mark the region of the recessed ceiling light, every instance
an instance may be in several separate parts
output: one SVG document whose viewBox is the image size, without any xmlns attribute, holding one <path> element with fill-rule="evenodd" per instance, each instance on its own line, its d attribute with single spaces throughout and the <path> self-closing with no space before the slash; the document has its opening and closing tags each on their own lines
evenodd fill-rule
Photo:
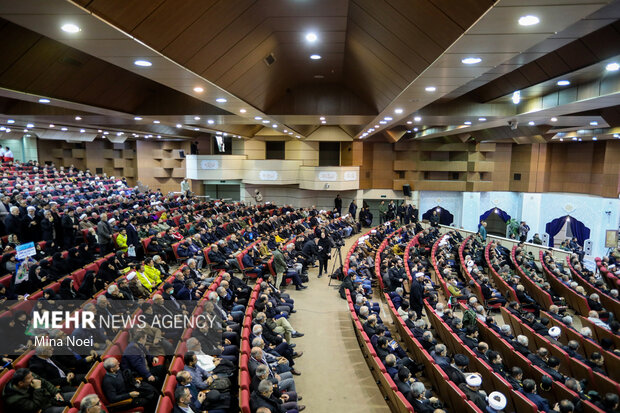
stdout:
<svg viewBox="0 0 620 413">
<path fill-rule="evenodd" d="M 117 135 L 118 136 L 122 136 L 123 134 L 123 132 L 117 132 L 116 136 Z"/>
<path fill-rule="evenodd" d="M 555 83 L 559 86 L 565 86 L 570 85 L 570 81 L 568 80 L 560 80 Z"/>
<path fill-rule="evenodd" d="M 312 43 L 318 40 L 318 38 L 317 34 L 313 32 L 308 32 L 305 37 L 308 42 Z"/>
<path fill-rule="evenodd" d="M 293 132 L 291 131 L 288 132 L 289 135 L 293 135 Z"/>
<path fill-rule="evenodd" d="M 393 118 L 388 116 L 387 116 L 383 118 L 385 119 L 383 120 L 389 121 L 393 120 Z"/>
<path fill-rule="evenodd" d="M 50 103 L 50 99 L 45 98 L 41 98 L 37 101 L 40 103 L 45 104 Z"/>
<path fill-rule="evenodd" d="M 79 116 L 77 116 L 76 115 L 75 120 L 80 121 L 78 120 L 82 120 L 83 119 Z"/>
<path fill-rule="evenodd" d="M 324 75 L 316 74 L 318 75 L 314 75 L 314 78 L 317 79 L 323 79 L 324 77 Z"/>
<path fill-rule="evenodd" d="M 148 67 L 152 66 L 152 64 L 151 62 L 146 60 L 143 60 L 139 59 L 141 60 L 136 60 L 134 61 L 134 65 L 142 67 Z"/>
<path fill-rule="evenodd" d="M 157 135 L 157 138 L 160 139 L 161 139 L 161 135 Z"/>
<path fill-rule="evenodd" d="M 470 121 L 466 121 L 465 120 L 464 125 L 470 125 L 473 123 Z"/>
<path fill-rule="evenodd" d="M 102 133 L 102 130 L 99 130 L 96 132 L 101 133 Z"/>
<path fill-rule="evenodd" d="M 195 120 L 200 120 L 200 117 L 199 116 L 195 116 L 194 119 Z"/>
<path fill-rule="evenodd" d="M 374 125 L 374 128 L 378 128 L 381 127 L 377 124 L 378 125 Z"/>
<path fill-rule="evenodd" d="M 65 32 L 73 34 L 81 31 L 80 27 L 72 23 L 67 23 L 63 25 L 62 24 L 61 29 Z"/>
<path fill-rule="evenodd" d="M 62 126 L 61 131 L 66 131 L 69 129 L 65 127 L 63 127 Z"/>
<path fill-rule="evenodd" d="M 398 114 L 402 114 L 403 113 L 403 109 L 401 108 L 396 108 L 394 111 L 394 113 Z"/>
<path fill-rule="evenodd" d="M 220 131 L 216 132 L 216 135 L 222 135 L 222 133 L 223 132 Z"/>
<path fill-rule="evenodd" d="M 34 124 L 30 123 L 29 123 L 25 126 L 28 128 L 34 128 Z"/>
<path fill-rule="evenodd" d="M 578 141 L 581 142 L 582 140 L 582 138 L 579 138 Z"/>
<path fill-rule="evenodd" d="M 269 123 L 269 120 L 263 120 L 262 123 L 267 124 Z"/>
<path fill-rule="evenodd" d="M 463 64 L 468 64 L 468 65 L 480 63 L 482 59 L 478 57 L 466 57 L 468 58 L 463 58 L 462 61 Z"/>
<path fill-rule="evenodd" d="M 598 122 L 596 121 L 591 121 L 589 124 L 592 126 L 597 126 L 598 124 Z"/>
<path fill-rule="evenodd" d="M 85 133 L 85 129 L 80 129 L 79 133 L 80 132 L 81 133 Z"/>
<path fill-rule="evenodd" d="M 593 141 L 597 141 L 597 137 L 595 135 L 592 139 Z"/>
<path fill-rule="evenodd" d="M 521 96 L 520 91 L 514 91 L 512 95 L 512 102 L 515 104 L 519 104 L 521 99 Z"/>
<path fill-rule="evenodd" d="M 533 126 L 535 125 L 535 122 L 534 121 L 530 121 L 529 120 L 528 125 Z"/>
<path fill-rule="evenodd" d="M 300 137 L 300 135 L 295 135 L 297 136 L 295 137 L 299 139 Z"/>
<path fill-rule="evenodd" d="M 618 133 L 612 135 L 614 136 L 612 137 L 616 138 L 620 138 L 620 134 L 616 134 Z"/>
<path fill-rule="evenodd" d="M 432 92 L 436 91 L 436 87 L 432 86 L 428 86 L 424 89 L 428 92 Z"/>
<path fill-rule="evenodd" d="M 180 124 L 176 124 L 177 129 L 178 128 L 182 128 L 182 125 Z"/>
<path fill-rule="evenodd" d="M 373 128 L 371 128 L 367 131 L 369 132 L 373 132 L 376 130 Z"/>
<path fill-rule="evenodd" d="M 416 126 L 413 130 L 416 132 L 419 130 Z"/>
<path fill-rule="evenodd" d="M 54 124 L 50 124 L 49 126 L 50 128 L 54 128 L 56 126 Z"/>
<path fill-rule="evenodd" d="M 158 124 L 161 122 L 158 120 L 154 120 L 153 123 Z"/>
<path fill-rule="evenodd" d="M 227 99 L 225 98 L 218 98 L 217 97 L 216 102 L 221 103 L 226 103 L 227 101 Z"/>
<path fill-rule="evenodd" d="M 257 120 L 262 120 L 262 117 L 258 116 L 255 116 L 254 119 Z"/>
<path fill-rule="evenodd" d="M 29 132 L 29 129 L 26 128 L 22 130 L 25 132 Z"/>
<path fill-rule="evenodd" d="M 10 128 L 6 128 L 6 132 L 9 133 L 11 132 L 11 129 Z"/>
<path fill-rule="evenodd" d="M 194 131 L 198 131 L 200 129 L 198 128 L 194 128 Z"/>
<path fill-rule="evenodd" d="M 214 124 L 214 120 L 210 119 L 206 121 L 208 122 L 206 123 L 210 124 Z"/>
<path fill-rule="evenodd" d="M 537 16 L 531 15 L 527 15 L 519 18 L 518 23 L 522 26 L 530 26 L 538 24 L 540 20 Z"/>
<path fill-rule="evenodd" d="M 319 119 L 322 121 L 325 120 L 325 117 L 321 116 Z"/>
<path fill-rule="evenodd" d="M 420 116 L 416 116 L 415 118 L 414 116 L 414 121 L 416 122 L 420 122 L 422 118 Z"/>
<path fill-rule="evenodd" d="M 616 62 L 613 62 L 606 65 L 606 70 L 609 71 L 618 71 L 620 68 L 620 64 Z"/>
<path fill-rule="evenodd" d="M 405 122 L 408 124 L 412 124 L 414 122 L 410 121 Z"/>
<path fill-rule="evenodd" d="M 317 54 L 314 54 L 310 56 L 310 59 L 315 60 L 320 60 L 321 58 L 321 56 Z"/>
<path fill-rule="evenodd" d="M 12 119 L 8 119 L 7 122 L 9 124 L 13 124 L 16 122 Z"/>
<path fill-rule="evenodd" d="M 549 120 L 551 120 L 551 122 L 557 122 L 557 118 L 555 117 L 553 117 Z"/>
<path fill-rule="evenodd" d="M 477 119 L 479 120 L 477 121 L 479 121 L 483 122 L 487 120 L 485 117 L 481 117 Z"/>
<path fill-rule="evenodd" d="M 286 129 L 284 129 L 283 132 L 286 133 L 289 131 Z"/>
<path fill-rule="evenodd" d="M 246 109 L 240 109 L 240 113 L 246 113 Z"/>
<path fill-rule="evenodd" d="M 387 124 L 387 122 L 383 120 L 378 123 L 382 124 Z"/>
<path fill-rule="evenodd" d="M 279 126 L 276 124 L 272 124 L 273 129 L 274 128 L 277 128 Z"/>
<path fill-rule="evenodd" d="M 326 124 L 326 120 L 322 120 L 321 122 L 322 124 Z"/>
<path fill-rule="evenodd" d="M 573 141 L 577 141 L 577 137 L 573 137 L 572 139 Z"/>
<path fill-rule="evenodd" d="M 193 88 L 194 92 L 198 93 L 202 93 L 204 90 L 205 89 L 199 86 Z"/>
<path fill-rule="evenodd" d="M 141 117 L 137 116 L 133 118 L 135 119 L 133 120 L 137 120 L 138 121 L 144 119 Z"/>
<path fill-rule="evenodd" d="M 563 142 L 563 138 L 558 139 L 562 142 Z"/>
<path fill-rule="evenodd" d="M 108 135 L 110 133 L 106 131 L 102 133 L 105 135 Z"/>
</svg>

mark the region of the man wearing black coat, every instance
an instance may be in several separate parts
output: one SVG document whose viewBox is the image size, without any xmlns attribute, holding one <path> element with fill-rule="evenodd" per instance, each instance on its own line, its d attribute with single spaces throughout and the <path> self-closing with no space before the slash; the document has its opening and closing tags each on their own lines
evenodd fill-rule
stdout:
<svg viewBox="0 0 620 413">
<path fill-rule="evenodd" d="M 7 234 L 16 234 L 18 238 L 21 242 L 22 236 L 22 228 L 21 221 L 19 216 L 19 212 L 20 212 L 18 207 L 11 207 L 10 212 L 5 218 L 4 222 L 5 228 Z"/>
<path fill-rule="evenodd" d="M 414 278 L 411 283 L 410 290 L 410 306 L 412 310 L 416 312 L 417 317 L 421 317 L 423 308 L 424 290 L 423 283 L 422 285 L 423 274 L 416 274 Z"/>
<path fill-rule="evenodd" d="M 75 245 L 75 232 L 79 229 L 78 220 L 74 215 L 75 213 L 72 208 L 66 211 L 61 220 L 62 224 L 63 234 L 63 247 L 67 250 L 71 248 Z"/>
</svg>

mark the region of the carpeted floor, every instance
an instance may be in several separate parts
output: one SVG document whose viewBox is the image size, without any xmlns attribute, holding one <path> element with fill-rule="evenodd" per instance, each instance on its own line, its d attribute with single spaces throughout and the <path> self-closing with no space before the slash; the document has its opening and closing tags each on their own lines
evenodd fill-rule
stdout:
<svg viewBox="0 0 620 413">
<path fill-rule="evenodd" d="M 297 291 L 291 286 L 286 290 L 295 301 L 297 312 L 290 320 L 294 328 L 306 335 L 293 340 L 297 345 L 297 350 L 303 351 L 304 355 L 296 361 L 296 366 L 303 374 L 295 378 L 297 390 L 304 397 L 301 403 L 307 405 L 306 412 L 358 412 L 381 413 L 390 411 L 374 380 L 359 348 L 353 329 L 346 301 L 340 298 L 337 288 L 338 282 L 332 282 L 332 286 L 328 286 L 329 277 L 317 278 L 318 268 L 309 268 L 310 281 L 306 290 Z M 351 246 L 356 240 L 355 236 L 347 240 L 342 250 L 343 259 Z M 331 261 L 327 270 L 333 269 Z"/>
</svg>

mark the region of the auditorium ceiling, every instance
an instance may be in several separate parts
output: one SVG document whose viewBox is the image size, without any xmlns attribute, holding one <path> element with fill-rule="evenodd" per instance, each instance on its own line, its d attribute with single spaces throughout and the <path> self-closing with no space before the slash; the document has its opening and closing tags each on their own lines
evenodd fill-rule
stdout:
<svg viewBox="0 0 620 413">
<path fill-rule="evenodd" d="M 110 139 L 187 139 L 218 133 L 241 138 L 280 135 L 293 139 L 306 139 L 321 129 L 336 128 L 352 140 L 395 142 L 402 139 L 536 142 L 570 139 L 612 139 L 620 134 L 620 0 L 92 0 L 0 0 L 0 127 L 43 135 L 46 130 L 60 130 L 78 141 L 82 132 Z"/>
</svg>

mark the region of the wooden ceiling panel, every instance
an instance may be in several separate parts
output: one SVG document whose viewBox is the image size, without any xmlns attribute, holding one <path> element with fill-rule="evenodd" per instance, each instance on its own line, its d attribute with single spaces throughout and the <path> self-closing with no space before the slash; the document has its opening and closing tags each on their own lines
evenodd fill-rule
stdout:
<svg viewBox="0 0 620 413">
<path fill-rule="evenodd" d="M 9 68 L 24 53 L 36 43 L 40 39 L 40 35 L 15 25 L 10 24 L 5 20 L 1 20 L 0 37 L 3 40 L 0 43 L 0 54 L 3 58 L 0 61 L 0 74 Z"/>
<path fill-rule="evenodd" d="M 547 75 L 543 69 L 537 65 L 525 65 L 517 70 L 528 80 L 528 84 L 534 84 L 542 82 L 548 79 Z"/>
<path fill-rule="evenodd" d="M 549 77 L 553 77 L 554 74 L 561 74 L 570 71 L 570 67 L 566 63 L 558 54 L 554 53 L 550 53 L 537 60 L 537 64 L 546 72 Z"/>
<path fill-rule="evenodd" d="M 166 0 L 133 0 L 129 1 L 121 0 L 94 0 L 85 7 L 92 12 L 104 18 L 120 28 L 124 31 L 131 33 L 141 22 L 161 5 Z"/>
<path fill-rule="evenodd" d="M 222 0 L 218 0 L 209 10 L 209 12 L 201 16 L 191 24 L 181 26 L 186 29 L 166 47 L 161 52 L 180 64 L 186 64 L 205 44 L 209 42 L 226 27 L 231 24 L 236 24 L 235 19 L 256 3 L 252 0 L 240 0 L 236 1 Z"/>
<path fill-rule="evenodd" d="M 184 31 L 186 27 L 192 24 L 209 10 L 215 3 L 210 1 L 198 0 L 165 0 L 132 31 L 132 34 L 138 38 L 142 38 L 149 39 L 149 46 L 161 51 Z"/>
<path fill-rule="evenodd" d="M 583 42 L 572 42 L 571 43 L 561 48 L 556 51 L 557 55 L 573 70 L 589 65 L 591 62 L 596 60 L 596 58 Z"/>
<path fill-rule="evenodd" d="M 457 1 L 451 0 L 431 0 L 431 2 L 457 24 L 460 26 L 463 31 L 467 29 L 477 21 L 496 1 L 494 0 L 461 0 Z"/>
<path fill-rule="evenodd" d="M 620 24 L 616 22 L 592 33 L 580 39 L 591 51 L 595 55 L 597 59 L 604 59 L 618 54 L 618 46 L 620 43 Z"/>
</svg>

